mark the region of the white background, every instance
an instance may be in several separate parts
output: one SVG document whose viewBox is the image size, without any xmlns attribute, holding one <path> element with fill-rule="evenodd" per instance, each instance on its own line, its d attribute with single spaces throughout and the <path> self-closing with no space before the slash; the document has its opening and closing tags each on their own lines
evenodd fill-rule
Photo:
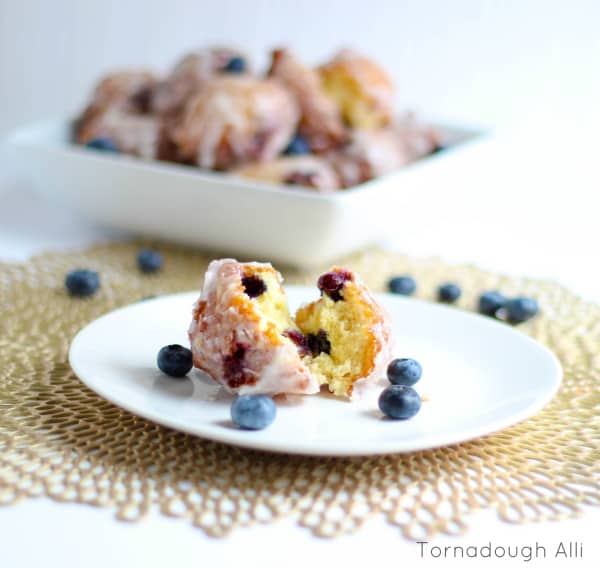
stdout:
<svg viewBox="0 0 600 568">
<path fill-rule="evenodd" d="M 600 3 L 591 1 L 358 1 L 152 1 L 0 0 L 0 135 L 23 122 L 78 110 L 98 75 L 117 66 L 148 64 L 164 70 L 185 50 L 208 43 L 233 43 L 246 48 L 258 66 L 266 64 L 265 49 L 282 43 L 293 47 L 309 62 L 320 62 L 342 45 L 356 46 L 380 60 L 398 82 L 398 105 L 464 123 L 493 126 L 496 133 L 489 142 L 457 162 L 449 180 L 420 198 L 431 206 L 427 218 L 410 220 L 411 203 L 399 215 L 399 222 L 410 222 L 411 229 L 393 246 L 414 255 L 438 254 L 451 261 L 471 261 L 493 269 L 559 280 L 589 298 L 600 300 L 600 280 L 598 267 L 600 167 Z M 25 566 L 97 567 L 106 566 L 291 566 L 331 564 L 362 566 L 376 559 L 387 566 L 518 566 L 524 562 L 459 562 L 419 560 L 417 548 L 379 520 L 373 520 L 359 534 L 334 541 L 321 541 L 287 521 L 268 527 L 239 531 L 225 541 L 211 540 L 182 522 L 154 516 L 136 526 L 116 523 L 109 512 L 39 500 L 0 510 L 0 566 L 10 568 Z M 48 203 L 5 178 L 0 209 L 0 260 L 21 260 L 44 248 L 69 248 L 116 236 Z M 600 514 L 596 509 L 577 521 L 515 527 L 498 522 L 492 512 L 473 515 L 470 533 L 463 539 L 436 539 L 436 544 L 535 544 L 536 540 L 551 548 L 561 539 L 584 541 L 585 559 L 555 563 L 564 566 L 595 566 L 600 560 L 596 535 Z M 553 566 L 549 559 L 528 565 Z"/>
<path fill-rule="evenodd" d="M 488 124 L 518 123 L 548 110 L 547 120 L 552 122 L 558 108 L 568 116 L 574 111 L 596 112 L 600 94 L 600 35 L 598 31 L 600 4 L 592 0 L 495 0 L 425 0 L 412 2 L 405 0 L 172 0 L 168 1 L 150 0 L 0 0 L 0 133 L 24 121 L 76 110 L 83 103 L 93 82 L 104 72 L 119 66 L 151 66 L 163 71 L 190 48 L 209 43 L 234 44 L 247 50 L 258 67 L 265 66 L 267 49 L 283 44 L 291 46 L 308 62 L 321 62 L 342 46 L 355 46 L 376 57 L 396 79 L 399 105 L 462 120 Z"/>
</svg>

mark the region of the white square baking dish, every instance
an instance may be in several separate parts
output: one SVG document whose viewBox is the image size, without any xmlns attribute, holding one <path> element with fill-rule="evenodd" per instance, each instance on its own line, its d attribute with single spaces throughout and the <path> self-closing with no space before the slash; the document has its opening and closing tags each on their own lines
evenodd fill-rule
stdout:
<svg viewBox="0 0 600 568">
<path fill-rule="evenodd" d="M 98 152 L 71 143 L 71 121 L 56 120 L 22 128 L 7 138 L 2 151 L 9 171 L 53 199 L 100 223 L 146 236 L 194 245 L 235 256 L 305 266 L 323 263 L 402 231 L 398 213 L 406 210 L 415 191 L 423 191 L 424 184 L 434 195 L 437 178 L 446 185 L 451 181 L 444 177 L 444 164 L 450 164 L 456 155 L 466 151 L 484 137 L 482 131 L 438 125 L 450 147 L 393 173 L 346 190 L 325 194 L 297 187 L 273 186 L 242 180 L 223 173 L 211 172 L 187 166 L 155 161 L 151 162 L 128 156 Z M 427 175 L 435 169 L 435 176 Z"/>
</svg>

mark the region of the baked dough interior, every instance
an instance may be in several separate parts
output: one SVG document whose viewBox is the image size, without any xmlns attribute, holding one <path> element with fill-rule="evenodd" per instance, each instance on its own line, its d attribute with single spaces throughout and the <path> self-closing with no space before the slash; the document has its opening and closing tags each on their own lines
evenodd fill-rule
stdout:
<svg viewBox="0 0 600 568">
<path fill-rule="evenodd" d="M 209 373 L 214 380 L 237 392 L 314 394 L 325 385 L 335 396 L 352 397 L 358 384 L 376 380 L 389 360 L 391 348 L 391 327 L 388 317 L 356 273 L 336 266 L 320 277 L 317 284 L 322 296 L 318 300 L 300 307 L 294 317 L 290 312 L 281 276 L 270 264 L 240 263 L 231 258 L 211 262 L 200 298 L 196 304 L 189 332 L 195 366 Z"/>
<path fill-rule="evenodd" d="M 245 289 L 246 295 L 252 298 L 256 310 L 261 317 L 258 324 L 266 331 L 271 327 L 279 335 L 284 335 L 288 329 L 296 327 L 289 311 L 287 299 L 276 272 L 258 265 L 246 264 L 242 281 L 242 285 Z"/>
<path fill-rule="evenodd" d="M 254 298 L 256 309 L 262 317 L 262 325 L 274 326 L 276 331 L 286 340 L 294 342 L 303 361 L 321 385 L 326 385 L 334 395 L 342 397 L 351 396 L 356 381 L 367 377 L 373 373 L 378 353 L 382 350 L 382 339 L 376 328 L 382 319 L 380 307 L 370 300 L 370 294 L 366 294 L 365 287 L 351 271 L 336 267 L 321 277 L 319 284 L 322 294 L 320 299 L 300 307 L 293 318 L 290 312 L 285 294 L 276 273 L 256 265 L 248 265 L 243 282 L 254 282 L 261 278 L 266 290 Z M 245 284 L 247 294 L 252 295 L 254 291 Z M 328 286 L 327 278 L 334 283 Z"/>
<path fill-rule="evenodd" d="M 356 381 L 369 376 L 373 370 L 373 363 L 381 346 L 371 328 L 372 323 L 377 320 L 376 306 L 364 301 L 362 289 L 349 279 L 344 285 L 338 297 L 324 293 L 320 299 L 300 308 L 296 315 L 296 322 L 299 328 L 308 339 L 308 343 L 311 349 L 311 359 L 308 366 L 321 385 L 328 385 L 330 392 L 343 397 L 351 395 Z"/>
<path fill-rule="evenodd" d="M 322 76 L 324 90 L 336 101 L 340 108 L 344 120 L 350 125 L 367 129 L 374 129 L 381 126 L 382 120 L 372 112 L 372 106 L 369 101 L 364 98 L 359 84 L 356 79 L 348 75 L 323 72 Z"/>
</svg>

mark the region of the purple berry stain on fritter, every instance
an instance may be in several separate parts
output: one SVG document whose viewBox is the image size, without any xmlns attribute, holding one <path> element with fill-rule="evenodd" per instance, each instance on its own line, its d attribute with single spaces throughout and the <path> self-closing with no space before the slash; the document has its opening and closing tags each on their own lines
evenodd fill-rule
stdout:
<svg viewBox="0 0 600 568">
<path fill-rule="evenodd" d="M 283 180 L 285 184 L 289 185 L 293 185 L 311 187 L 317 187 L 317 176 L 316 172 L 304 172 L 296 171 L 288 174 Z"/>
<path fill-rule="evenodd" d="M 331 350 L 331 344 L 328 338 L 328 335 L 326 331 L 322 329 L 320 329 L 317 334 L 308 334 L 307 339 L 308 346 L 313 356 L 316 357 L 322 353 L 330 354 Z"/>
<path fill-rule="evenodd" d="M 301 332 L 298 330 L 292 329 L 288 329 L 282 334 L 287 337 L 296 345 L 299 355 L 302 356 L 311 355 L 311 350 L 309 346 L 307 337 Z"/>
<path fill-rule="evenodd" d="M 244 361 L 247 350 L 245 345 L 237 343 L 231 353 L 223 358 L 223 367 L 228 386 L 231 388 L 237 388 L 246 384 L 253 384 L 256 382 L 256 378 L 251 375 L 249 375 L 245 372 Z"/>
<path fill-rule="evenodd" d="M 264 281 L 259 277 L 255 275 L 251 275 L 242 278 L 242 284 L 245 290 L 245 293 L 251 298 L 255 298 L 260 296 L 266 292 L 267 287 Z"/>
<path fill-rule="evenodd" d="M 148 87 L 142 87 L 136 92 L 131 96 L 131 101 L 134 106 L 136 111 L 140 113 L 145 114 L 149 113 L 151 109 L 152 97 L 153 96 L 152 89 Z"/>
<path fill-rule="evenodd" d="M 341 292 L 346 282 L 351 280 L 353 275 L 348 271 L 337 271 L 335 272 L 329 272 L 322 275 L 318 280 L 318 287 L 321 291 L 329 296 L 335 302 L 342 300 L 343 296 Z"/>
</svg>

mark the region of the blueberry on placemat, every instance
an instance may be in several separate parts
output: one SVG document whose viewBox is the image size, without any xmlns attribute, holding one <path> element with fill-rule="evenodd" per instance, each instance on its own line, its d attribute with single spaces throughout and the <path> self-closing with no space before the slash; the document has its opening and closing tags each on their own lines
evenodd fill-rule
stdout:
<svg viewBox="0 0 600 568">
<path fill-rule="evenodd" d="M 491 316 L 495 316 L 499 310 L 505 306 L 507 299 L 504 295 L 497 291 L 485 291 L 480 296 L 478 306 L 479 312 L 485 315 Z"/>
<path fill-rule="evenodd" d="M 241 428 L 251 430 L 258 430 L 263 429 L 270 425 L 274 420 L 276 415 L 276 405 L 270 397 L 265 395 L 247 394 L 238 396 L 233 402 L 231 406 L 231 417 L 233 422 Z"/>
<path fill-rule="evenodd" d="M 85 269 L 77 269 L 68 273 L 65 279 L 65 285 L 70 295 L 78 297 L 87 297 L 92 295 L 100 288 L 100 280 L 99 275 L 97 272 Z"/>
<path fill-rule="evenodd" d="M 420 379 L 422 375 L 422 367 L 416 360 L 409 358 L 399 358 L 390 362 L 387 369 L 387 375 L 388 379 L 392 384 L 408 386 L 411 386 L 417 383 Z"/>
<path fill-rule="evenodd" d="M 137 263 L 140 270 L 145 273 L 153 273 L 159 271 L 162 267 L 163 263 L 163 259 L 162 255 L 158 252 L 154 250 L 148 249 L 144 249 L 138 252 L 137 259 Z"/>
<path fill-rule="evenodd" d="M 397 385 L 391 385 L 382 391 L 378 401 L 379 407 L 382 413 L 391 418 L 396 419 L 409 419 L 419 412 L 421 405 L 421 400 L 417 392 L 411 386 Z"/>
<path fill-rule="evenodd" d="M 89 148 L 102 151 L 118 153 L 119 149 L 115 142 L 109 138 L 99 137 L 100 138 L 95 138 L 89 141 L 84 145 Z"/>
<path fill-rule="evenodd" d="M 507 320 L 512 323 L 522 323 L 532 318 L 538 313 L 539 309 L 537 302 L 535 299 L 527 297 L 516 297 L 507 301 L 504 307 Z"/>
<path fill-rule="evenodd" d="M 414 278 L 408 275 L 403 275 L 391 278 L 388 283 L 388 288 L 391 293 L 403 295 L 411 295 L 415 292 L 417 287 L 416 282 Z"/>
<path fill-rule="evenodd" d="M 438 291 L 438 300 L 442 302 L 453 303 L 457 301 L 460 297 L 462 293 L 461 288 L 457 284 L 448 282 L 443 284 L 439 286 Z"/>
<path fill-rule="evenodd" d="M 285 150 L 284 153 L 288 155 L 298 155 L 307 154 L 311 152 L 310 146 L 304 138 L 300 135 L 296 135 L 292 140 Z"/>
<path fill-rule="evenodd" d="M 167 375 L 173 377 L 183 377 L 190 371 L 193 365 L 192 354 L 191 350 L 180 345 L 176 344 L 171 344 L 160 349 L 157 356 L 157 365 L 160 370 Z"/>
<path fill-rule="evenodd" d="M 235 56 L 230 59 L 228 63 L 224 66 L 223 70 L 230 73 L 243 73 L 246 69 L 246 62 L 243 58 L 239 56 Z"/>
</svg>

